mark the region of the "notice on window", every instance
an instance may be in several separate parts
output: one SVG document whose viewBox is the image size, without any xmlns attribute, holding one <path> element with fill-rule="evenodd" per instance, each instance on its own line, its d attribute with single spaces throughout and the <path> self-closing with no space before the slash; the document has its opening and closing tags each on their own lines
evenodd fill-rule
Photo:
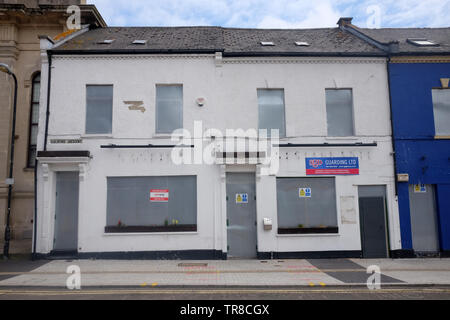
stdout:
<svg viewBox="0 0 450 320">
<path fill-rule="evenodd" d="M 154 189 L 150 190 L 150 201 L 153 202 L 158 202 L 162 203 L 170 201 L 169 200 L 169 190 L 167 189 Z"/>
<path fill-rule="evenodd" d="M 248 202 L 248 194 L 244 194 L 240 193 L 241 194 L 236 194 L 236 204 L 247 204 Z"/>
<path fill-rule="evenodd" d="M 310 188 L 299 188 L 299 197 L 302 198 L 311 198 L 312 196 L 312 189 Z"/>
<path fill-rule="evenodd" d="M 426 193 L 427 191 L 426 185 L 422 184 L 418 184 L 414 185 L 414 192 L 417 193 Z"/>
</svg>

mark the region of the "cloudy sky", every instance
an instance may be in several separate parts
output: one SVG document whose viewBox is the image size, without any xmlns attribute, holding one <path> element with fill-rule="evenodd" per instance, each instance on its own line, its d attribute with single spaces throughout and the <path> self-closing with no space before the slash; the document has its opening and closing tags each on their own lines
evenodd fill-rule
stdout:
<svg viewBox="0 0 450 320">
<path fill-rule="evenodd" d="M 157 0 L 88 0 L 87 2 L 96 5 L 107 22 L 111 26 L 190 26 L 194 25 L 254 28 L 307 28 L 330 27 L 335 26 L 339 17 L 354 17 L 353 23 L 361 27 L 450 27 L 450 0 L 304 0 Z"/>
</svg>

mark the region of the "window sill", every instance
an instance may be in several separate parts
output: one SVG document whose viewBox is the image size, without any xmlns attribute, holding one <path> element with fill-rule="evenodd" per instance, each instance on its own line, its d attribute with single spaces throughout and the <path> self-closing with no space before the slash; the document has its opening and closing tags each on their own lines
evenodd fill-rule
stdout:
<svg viewBox="0 0 450 320">
<path fill-rule="evenodd" d="M 180 134 L 162 133 L 157 133 L 152 136 L 153 139 L 171 139 L 173 137 L 177 138 L 182 139 L 184 136 Z"/>
<path fill-rule="evenodd" d="M 450 135 L 445 135 L 447 136 L 435 136 L 435 139 L 438 140 L 450 140 Z"/>
<path fill-rule="evenodd" d="M 339 140 L 356 140 L 360 139 L 359 137 L 355 136 L 351 136 L 335 137 L 331 137 L 327 136 L 326 139 L 326 140 L 330 140 L 334 141 Z"/>
<path fill-rule="evenodd" d="M 197 225 L 179 225 L 177 226 L 126 226 L 122 227 L 114 226 L 109 226 L 105 227 L 105 234 L 119 234 L 142 233 L 167 233 L 190 232 L 197 232 Z"/>
<path fill-rule="evenodd" d="M 80 137 L 83 139 L 112 139 L 113 137 L 113 135 L 111 134 L 85 134 Z"/>
<path fill-rule="evenodd" d="M 36 168 L 26 167 L 22 170 L 25 172 L 30 172 L 34 173 L 35 169 Z"/>
<path fill-rule="evenodd" d="M 335 234 L 333 235 L 339 234 L 339 228 L 337 227 L 326 227 L 322 228 L 278 228 L 278 235 L 287 235 L 306 234 Z"/>
<path fill-rule="evenodd" d="M 318 237 L 340 237 L 341 235 L 340 233 L 334 234 L 319 234 L 315 233 L 317 234 L 277 234 L 276 237 L 279 238 L 293 238 Z"/>
</svg>

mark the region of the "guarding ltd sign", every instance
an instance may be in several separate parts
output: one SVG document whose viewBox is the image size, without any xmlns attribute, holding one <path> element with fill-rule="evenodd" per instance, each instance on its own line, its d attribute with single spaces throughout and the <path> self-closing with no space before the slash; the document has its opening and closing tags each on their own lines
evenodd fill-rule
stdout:
<svg viewBox="0 0 450 320">
<path fill-rule="evenodd" d="M 151 190 L 150 191 L 150 201 L 153 202 L 160 202 L 164 203 L 169 201 L 169 190 L 167 189 L 153 189 Z"/>
<path fill-rule="evenodd" d="M 306 158 L 306 174 L 309 175 L 359 175 L 359 159 L 356 157 L 342 157 L 340 158 Z"/>
</svg>

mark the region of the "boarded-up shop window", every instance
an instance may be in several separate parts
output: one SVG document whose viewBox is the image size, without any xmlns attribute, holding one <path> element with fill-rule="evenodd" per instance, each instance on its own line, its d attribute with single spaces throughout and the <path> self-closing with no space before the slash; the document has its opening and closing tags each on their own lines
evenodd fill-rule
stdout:
<svg viewBox="0 0 450 320">
<path fill-rule="evenodd" d="M 278 221 L 278 234 L 284 234 L 307 233 L 338 233 L 335 182 L 335 178 L 277 178 L 277 199 Z"/>
<path fill-rule="evenodd" d="M 328 136 L 332 137 L 343 136 L 354 136 L 353 104 L 352 89 L 326 89 L 326 106 L 327 114 Z"/>
<path fill-rule="evenodd" d="M 433 106 L 435 123 L 435 131 L 437 136 L 450 136 L 450 89 L 432 89 Z"/>
<path fill-rule="evenodd" d="M 183 89 L 182 85 L 156 85 L 156 133 L 171 133 L 177 129 L 183 128 Z"/>
<path fill-rule="evenodd" d="M 87 103 L 86 108 L 86 134 L 108 134 L 112 133 L 112 120 L 113 98 L 113 85 L 87 85 L 86 90 Z"/>
<path fill-rule="evenodd" d="M 285 122 L 285 112 L 284 89 L 257 89 L 258 101 L 259 123 L 259 129 L 266 129 L 269 136 L 271 133 L 271 129 L 279 129 L 279 137 L 286 137 Z"/>
<path fill-rule="evenodd" d="M 111 177 L 107 179 L 107 226 L 105 231 L 110 233 L 127 232 L 170 232 L 197 231 L 197 187 L 196 176 L 162 176 L 160 177 Z"/>
</svg>

